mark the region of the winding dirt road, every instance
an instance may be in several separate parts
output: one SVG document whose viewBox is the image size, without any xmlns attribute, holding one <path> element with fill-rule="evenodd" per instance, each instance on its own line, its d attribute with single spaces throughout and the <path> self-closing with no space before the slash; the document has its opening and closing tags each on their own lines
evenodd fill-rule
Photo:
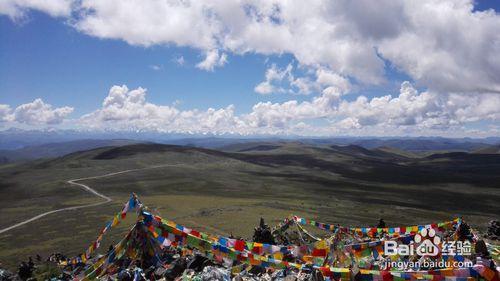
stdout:
<svg viewBox="0 0 500 281">
<path fill-rule="evenodd" d="M 0 229 L 0 234 L 32 222 L 49 215 L 60 212 L 80 209 L 98 206 L 111 202 L 112 200 L 111 198 L 82 183 L 78 183 L 78 181 L 103 178 L 122 174 L 132 172 L 143 170 L 153 169 L 171 166 L 180 166 L 184 164 L 166 164 L 164 165 L 160 165 L 142 168 L 125 170 L 106 174 L 102 175 L 73 179 L 67 181 L 68 184 L 80 187 L 85 191 L 100 197 L 103 201 L 95 203 L 84 205 L 75 206 L 69 207 L 48 211 L 26 220 L 13 225 L 6 228 Z"/>
</svg>

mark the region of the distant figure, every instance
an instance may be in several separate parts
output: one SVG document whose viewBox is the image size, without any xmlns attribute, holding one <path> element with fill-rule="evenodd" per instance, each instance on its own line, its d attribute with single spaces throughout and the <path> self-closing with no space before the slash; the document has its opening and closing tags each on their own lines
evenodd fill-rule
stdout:
<svg viewBox="0 0 500 281">
<path fill-rule="evenodd" d="M 475 253 L 479 256 L 485 258 L 490 258 L 490 257 L 486 244 L 484 240 L 478 240 L 475 245 Z"/>
<path fill-rule="evenodd" d="M 274 237 L 272 233 L 271 228 L 265 223 L 263 218 L 261 218 L 260 221 L 259 226 L 254 229 L 253 241 L 255 242 L 269 244 L 275 244 Z"/>
<path fill-rule="evenodd" d="M 381 217 L 377 226 L 377 228 L 386 228 L 386 224 L 384 220 L 383 220 Z"/>
<path fill-rule="evenodd" d="M 32 269 L 27 263 L 23 261 L 20 265 L 18 271 L 18 276 L 19 276 L 21 280 L 26 280 L 32 276 Z"/>
<path fill-rule="evenodd" d="M 458 239 L 462 241 L 469 240 L 467 241 L 472 241 L 473 236 L 470 229 L 470 226 L 464 222 L 463 222 L 459 224 L 457 232 L 458 234 Z"/>
<path fill-rule="evenodd" d="M 39 264 L 42 260 L 42 257 L 38 254 L 37 253 L 36 258 L 36 259 Z"/>
</svg>

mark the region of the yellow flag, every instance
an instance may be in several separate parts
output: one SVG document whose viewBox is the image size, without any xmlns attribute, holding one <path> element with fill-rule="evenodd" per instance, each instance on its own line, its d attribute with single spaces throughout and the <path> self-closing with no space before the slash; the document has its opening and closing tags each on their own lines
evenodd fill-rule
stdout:
<svg viewBox="0 0 500 281">
<path fill-rule="evenodd" d="M 327 244 L 326 240 L 321 240 L 317 242 L 315 246 L 315 248 L 320 249 L 327 249 L 329 248 L 328 246 L 328 242 Z"/>
<path fill-rule="evenodd" d="M 111 226 L 113 227 L 117 225 L 118 225 L 119 222 L 118 217 L 119 216 L 115 216 L 114 218 Z"/>
</svg>

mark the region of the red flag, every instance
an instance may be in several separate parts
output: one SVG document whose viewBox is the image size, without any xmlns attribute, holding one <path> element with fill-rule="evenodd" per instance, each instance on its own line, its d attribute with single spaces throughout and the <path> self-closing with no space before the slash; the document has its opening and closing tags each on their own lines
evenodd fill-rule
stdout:
<svg viewBox="0 0 500 281">
<path fill-rule="evenodd" d="M 243 240 L 236 240 L 235 244 L 234 249 L 238 251 L 244 251 L 245 243 Z"/>
</svg>

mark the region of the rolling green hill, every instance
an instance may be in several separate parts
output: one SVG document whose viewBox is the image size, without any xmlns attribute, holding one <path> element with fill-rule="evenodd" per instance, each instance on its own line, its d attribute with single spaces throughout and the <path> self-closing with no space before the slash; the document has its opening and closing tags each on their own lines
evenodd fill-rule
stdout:
<svg viewBox="0 0 500 281">
<path fill-rule="evenodd" d="M 141 143 L 140 141 L 120 139 L 104 140 L 97 140 L 85 139 L 83 140 L 78 140 L 63 142 L 51 143 L 29 146 L 13 150 L 0 150 L 0 164 L 24 160 L 32 160 L 44 158 L 52 158 L 61 156 L 78 151 L 83 151 L 99 147 L 116 146 L 120 146 Z"/>
<path fill-rule="evenodd" d="M 487 147 L 483 148 L 473 151 L 473 153 L 482 154 L 500 154 L 500 145 L 494 145 Z"/>
<path fill-rule="evenodd" d="M 437 154 L 426 157 L 411 157 L 398 150 L 384 149 L 368 149 L 352 145 L 346 146 L 318 145 L 276 142 L 241 145 L 232 149 L 219 150 L 162 144 L 137 144 L 115 147 L 104 147 L 72 153 L 58 158 L 0 166 L 0 229 L 45 211 L 98 201 L 96 197 L 65 182 L 70 179 L 107 174 L 113 172 L 137 169 L 112 176 L 83 181 L 88 185 L 115 200 L 111 203 L 93 208 L 54 214 L 0 235 L 0 262 L 12 265 L 27 255 L 44 254 L 59 251 L 70 254 L 77 254 L 87 246 L 106 222 L 119 210 L 131 192 L 136 192 L 145 203 L 162 216 L 205 231 L 248 237 L 261 215 L 273 224 L 293 213 L 322 221 L 350 225 L 374 225 L 381 216 L 391 225 L 422 223 L 449 219 L 460 214 L 479 229 L 500 213 L 500 154 L 457 153 Z M 132 218 L 105 242 L 116 241 L 132 222 Z"/>
</svg>

